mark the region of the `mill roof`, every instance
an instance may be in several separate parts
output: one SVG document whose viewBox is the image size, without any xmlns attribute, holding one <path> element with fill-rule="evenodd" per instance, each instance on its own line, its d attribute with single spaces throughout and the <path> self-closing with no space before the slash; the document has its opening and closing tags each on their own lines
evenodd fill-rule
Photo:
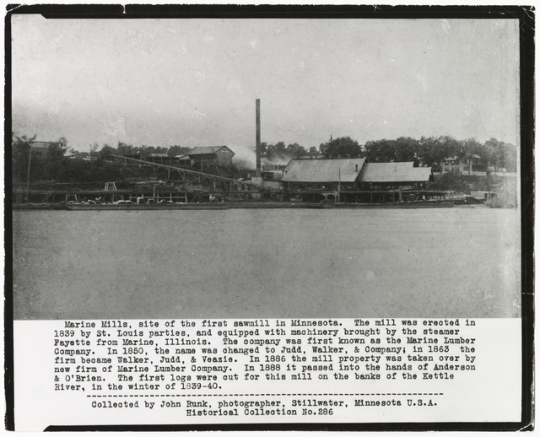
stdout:
<svg viewBox="0 0 540 437">
<path fill-rule="evenodd" d="M 343 182 L 354 182 L 357 178 L 365 162 L 365 158 L 339 158 L 335 159 L 292 159 L 288 164 L 284 171 L 283 182 L 313 182 L 322 183 L 337 182 L 340 180 Z"/>
<path fill-rule="evenodd" d="M 207 147 L 196 147 L 187 154 L 190 155 L 204 155 L 216 153 L 222 149 L 225 149 L 234 154 L 235 153 L 226 146 L 209 146 Z"/>
<path fill-rule="evenodd" d="M 367 163 L 364 167 L 360 175 L 360 182 L 378 183 L 385 182 L 428 182 L 432 173 L 431 167 L 414 167 L 414 162 L 400 162 L 396 163 Z"/>
</svg>

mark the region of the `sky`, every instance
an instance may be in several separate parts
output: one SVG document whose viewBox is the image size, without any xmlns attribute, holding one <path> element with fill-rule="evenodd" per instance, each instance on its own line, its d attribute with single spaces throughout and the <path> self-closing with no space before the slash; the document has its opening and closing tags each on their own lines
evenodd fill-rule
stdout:
<svg viewBox="0 0 540 437">
<path fill-rule="evenodd" d="M 255 135 L 255 99 L 261 99 L 261 140 L 268 143 L 284 142 L 317 147 L 331 137 L 349 136 L 361 144 L 371 140 L 447 135 L 460 139 L 474 138 L 482 142 L 492 138 L 519 145 L 519 45 L 517 20 L 320 19 L 275 19 L 253 20 L 189 19 L 153 20 L 46 19 L 38 15 L 12 15 L 12 76 L 13 130 L 16 135 L 36 136 L 43 141 L 66 137 L 69 146 L 86 152 L 93 143 L 116 146 L 119 141 L 138 146 L 228 146 L 240 156 L 254 157 Z"/>
</svg>

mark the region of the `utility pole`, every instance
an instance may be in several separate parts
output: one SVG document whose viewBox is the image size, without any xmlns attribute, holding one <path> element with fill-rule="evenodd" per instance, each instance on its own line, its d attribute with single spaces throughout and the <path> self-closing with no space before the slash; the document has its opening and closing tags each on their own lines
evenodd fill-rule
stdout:
<svg viewBox="0 0 540 437">
<path fill-rule="evenodd" d="M 340 198 L 341 184 L 341 170 L 342 169 L 338 168 L 338 203 L 340 202 Z"/>
<path fill-rule="evenodd" d="M 261 136 L 260 113 L 260 99 L 256 99 L 256 176 L 259 177 L 261 176 L 261 149 L 260 151 L 261 143 Z"/>
<path fill-rule="evenodd" d="M 32 151 L 32 147 L 30 143 L 29 146 L 29 158 L 28 162 L 27 181 L 27 187 L 26 191 L 27 197 L 27 206 L 29 203 L 29 193 L 30 175 L 31 163 Z"/>
</svg>

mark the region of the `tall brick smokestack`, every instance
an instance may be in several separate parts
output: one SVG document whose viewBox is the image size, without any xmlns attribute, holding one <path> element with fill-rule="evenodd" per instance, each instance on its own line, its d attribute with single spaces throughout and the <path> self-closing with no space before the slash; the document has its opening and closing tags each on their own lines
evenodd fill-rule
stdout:
<svg viewBox="0 0 540 437">
<path fill-rule="evenodd" d="M 260 99 L 256 99 L 256 168 L 257 176 L 260 176 L 261 168 L 261 145 L 260 136 L 261 132 L 260 119 Z"/>
</svg>

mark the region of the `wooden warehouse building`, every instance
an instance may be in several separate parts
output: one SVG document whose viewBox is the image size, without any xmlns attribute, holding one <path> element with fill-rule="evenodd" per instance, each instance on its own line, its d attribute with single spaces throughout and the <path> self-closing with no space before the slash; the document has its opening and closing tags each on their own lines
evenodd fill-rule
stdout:
<svg viewBox="0 0 540 437">
<path fill-rule="evenodd" d="M 419 188 L 425 188 L 427 183 L 433 181 L 433 176 L 431 167 L 414 167 L 414 162 L 399 162 L 395 163 L 366 163 L 363 168 L 359 176 L 357 183 L 359 189 L 365 189 L 369 190 L 378 189 L 396 189 Z"/>
<path fill-rule="evenodd" d="M 285 169 L 282 179 L 285 188 L 306 188 L 326 190 L 331 189 L 337 189 L 339 184 L 344 189 L 356 189 L 356 182 L 365 162 L 365 158 L 346 158 L 316 159 L 299 157 L 291 160 Z"/>
<path fill-rule="evenodd" d="M 233 151 L 226 146 L 217 146 L 215 147 L 196 147 L 187 154 L 191 160 L 193 166 L 200 163 L 204 164 L 224 166 L 232 166 L 232 159 L 235 154 Z"/>
</svg>

